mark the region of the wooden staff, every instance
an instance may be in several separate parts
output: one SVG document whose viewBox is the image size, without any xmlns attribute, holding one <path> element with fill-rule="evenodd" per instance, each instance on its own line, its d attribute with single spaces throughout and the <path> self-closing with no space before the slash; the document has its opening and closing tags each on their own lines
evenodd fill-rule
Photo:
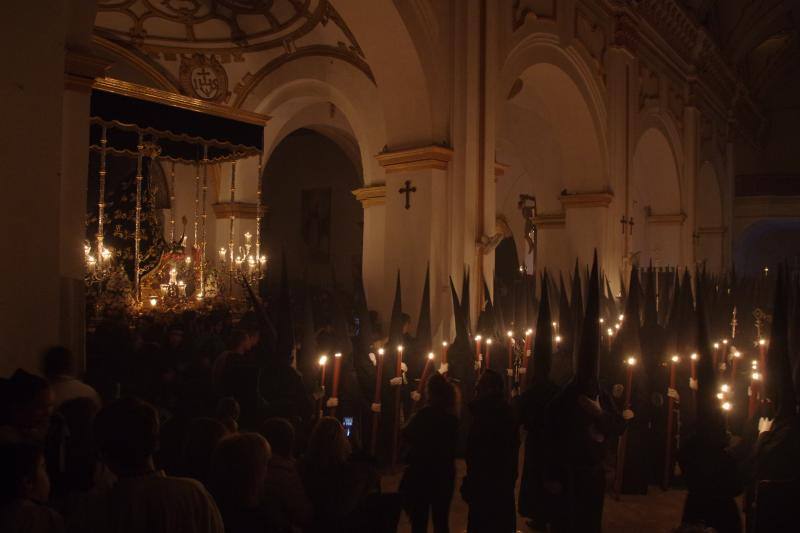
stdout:
<svg viewBox="0 0 800 533">
<path fill-rule="evenodd" d="M 668 408 L 666 441 L 665 454 L 665 461 L 662 487 L 665 491 L 669 487 L 672 469 L 672 454 L 673 432 L 674 400 L 671 396 L 668 396 Z M 675 389 L 676 385 L 676 367 L 680 359 L 676 354 L 671 359 L 669 378 L 669 389 Z"/>
<path fill-rule="evenodd" d="M 334 354 L 334 371 L 333 378 L 332 393 L 331 398 L 338 400 L 339 385 L 340 379 L 341 362 L 342 354 L 338 352 Z M 332 406 L 329 411 L 329 416 L 335 417 L 337 408 L 336 406 Z"/>
<path fill-rule="evenodd" d="M 615 494 L 619 499 L 623 478 L 628 432 L 626 428 L 619 440 L 618 449 L 616 470 L 614 488 Z M 626 362 L 628 366 L 627 373 L 627 383 L 624 409 L 628 410 L 631 406 L 633 369 L 637 360 L 633 357 L 629 357 Z"/>
<path fill-rule="evenodd" d="M 321 418 L 323 411 L 323 404 L 325 389 L 325 380 L 326 372 L 327 356 L 325 355 L 320 356 L 318 364 L 319 364 L 321 369 L 320 382 L 320 388 L 322 392 L 322 395 L 317 402 L 318 406 L 317 410 Z"/>
<path fill-rule="evenodd" d="M 376 376 L 375 389 L 373 401 L 373 405 L 381 406 L 382 374 L 385 350 L 382 347 L 378 352 L 376 360 Z M 372 419 L 371 440 L 370 447 L 371 455 L 375 457 L 377 446 L 378 432 L 380 417 L 380 410 L 373 410 Z"/>
<path fill-rule="evenodd" d="M 396 465 L 397 463 L 399 449 L 399 434 L 401 411 L 401 403 L 402 383 L 395 387 L 394 415 L 392 449 L 392 465 Z M 402 367 L 403 345 L 397 346 L 396 367 L 395 377 L 402 379 Z"/>
</svg>

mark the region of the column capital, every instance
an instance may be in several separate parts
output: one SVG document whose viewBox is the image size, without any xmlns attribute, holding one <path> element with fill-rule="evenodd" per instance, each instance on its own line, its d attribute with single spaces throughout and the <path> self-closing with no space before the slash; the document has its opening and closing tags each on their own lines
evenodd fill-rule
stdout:
<svg viewBox="0 0 800 533">
<path fill-rule="evenodd" d="M 686 214 L 681 212 L 682 213 L 662 214 L 648 214 L 646 221 L 648 224 L 657 225 L 682 225 L 687 218 Z"/>
<path fill-rule="evenodd" d="M 373 186 L 356 189 L 351 192 L 356 199 L 361 203 L 363 208 L 380 205 L 384 205 L 386 201 L 386 185 L 379 185 L 377 186 Z"/>
<path fill-rule="evenodd" d="M 428 169 L 447 170 L 449 162 L 452 158 L 453 152 L 452 148 L 436 145 L 427 146 L 391 151 L 385 151 L 375 156 L 377 160 L 387 173 L 407 172 L 407 171 Z"/>
<path fill-rule="evenodd" d="M 564 209 L 575 208 L 583 208 L 608 207 L 615 196 L 609 191 L 568 193 L 565 189 L 559 197 L 559 201 L 561 202 Z"/>
<path fill-rule="evenodd" d="M 241 202 L 220 202 L 212 204 L 212 208 L 215 216 L 218 219 L 230 218 L 232 215 L 238 219 L 255 219 L 257 215 L 257 203 Z M 266 208 L 262 205 L 262 214 L 266 213 Z"/>
</svg>

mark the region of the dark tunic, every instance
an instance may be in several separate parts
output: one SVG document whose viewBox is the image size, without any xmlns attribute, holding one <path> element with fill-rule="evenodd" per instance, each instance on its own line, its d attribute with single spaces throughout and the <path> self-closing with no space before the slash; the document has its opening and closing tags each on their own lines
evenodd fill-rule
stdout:
<svg viewBox="0 0 800 533">
<path fill-rule="evenodd" d="M 469 506 L 467 533 L 504 533 L 516 531 L 516 516 L 514 490 L 517 475 L 519 438 L 517 425 L 512 409 L 503 397 L 499 395 L 477 399 L 469 404 L 472 420 L 467 439 L 466 454 L 467 473 L 461 489 L 462 496 Z"/>
<path fill-rule="evenodd" d="M 527 433 L 525 441 L 525 452 L 518 504 L 520 515 L 533 519 L 534 524 L 541 529 L 550 521 L 550 511 L 553 507 L 552 494 L 545 490 L 543 483 L 544 469 L 547 458 L 546 454 L 547 448 L 545 443 L 548 438 L 546 411 L 548 404 L 559 393 L 559 386 L 547 379 L 533 381 L 518 399 L 519 419 Z"/>
</svg>

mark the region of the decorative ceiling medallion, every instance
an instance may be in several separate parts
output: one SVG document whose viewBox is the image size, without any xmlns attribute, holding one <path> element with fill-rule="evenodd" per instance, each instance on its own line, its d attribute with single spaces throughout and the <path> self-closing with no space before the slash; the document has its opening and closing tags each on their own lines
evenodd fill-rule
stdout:
<svg viewBox="0 0 800 533">
<path fill-rule="evenodd" d="M 213 55 L 209 56 L 197 53 L 190 56 L 182 55 L 180 67 L 180 81 L 183 91 L 187 94 L 208 102 L 223 103 L 227 101 L 229 97 L 227 75 L 225 69 Z"/>
</svg>

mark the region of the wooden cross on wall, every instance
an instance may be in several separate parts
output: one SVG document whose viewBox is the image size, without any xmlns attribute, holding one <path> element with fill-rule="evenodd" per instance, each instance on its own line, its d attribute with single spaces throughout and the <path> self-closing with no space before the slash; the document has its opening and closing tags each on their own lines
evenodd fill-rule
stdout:
<svg viewBox="0 0 800 533">
<path fill-rule="evenodd" d="M 405 187 L 398 190 L 399 194 L 405 194 L 405 209 L 407 210 L 411 208 L 410 201 L 410 197 L 411 193 L 417 192 L 417 188 L 411 186 L 411 181 L 406 179 L 405 183 Z"/>
</svg>

